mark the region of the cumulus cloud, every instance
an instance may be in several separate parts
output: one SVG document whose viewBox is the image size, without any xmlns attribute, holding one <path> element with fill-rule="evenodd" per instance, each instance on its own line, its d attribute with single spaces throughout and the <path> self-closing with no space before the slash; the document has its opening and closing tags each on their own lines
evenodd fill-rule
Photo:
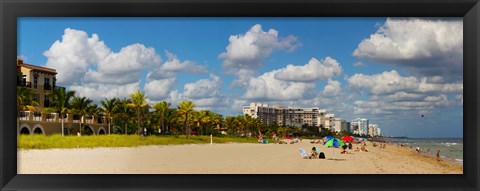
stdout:
<svg viewBox="0 0 480 191">
<path fill-rule="evenodd" d="M 261 24 L 257 24 L 244 34 L 236 35 L 231 35 L 229 38 L 229 44 L 226 48 L 226 52 L 221 53 L 218 57 L 223 60 L 223 67 L 227 73 L 234 74 L 239 77 L 246 73 L 245 71 L 250 71 L 247 73 L 252 73 L 256 75 L 259 68 L 263 67 L 264 61 L 274 50 L 285 50 L 292 51 L 301 46 L 296 37 L 291 35 L 284 38 L 279 37 L 279 32 L 274 29 L 269 29 L 267 32 L 263 30 Z M 240 80 L 236 80 L 233 85 L 243 86 L 247 84 L 238 83 L 241 81 Z"/>
<path fill-rule="evenodd" d="M 437 80 L 429 80 L 426 76 L 420 79 L 411 76 L 407 77 L 401 76 L 394 70 L 372 75 L 356 74 L 347 79 L 348 87 L 354 91 L 366 91 L 366 94 L 371 96 L 366 100 L 357 100 L 354 102 L 355 106 L 355 110 L 354 114 L 371 114 L 376 115 L 381 114 L 385 115 L 389 114 L 393 114 L 400 111 L 407 112 L 428 113 L 440 108 L 453 106 L 454 103 L 453 96 L 457 96 L 454 99 L 459 100 L 461 99 L 459 95 L 463 94 L 463 83 L 432 83 Z M 452 97 L 449 100 L 449 95 Z"/>
<path fill-rule="evenodd" d="M 334 59 L 330 57 L 326 57 L 326 58 L 320 61 L 313 57 L 307 64 L 302 66 L 288 65 L 284 68 L 282 68 L 279 72 L 275 74 L 275 78 L 282 80 L 294 81 L 299 82 L 311 82 L 319 80 L 324 80 L 341 74 L 343 70 L 339 63 Z"/>
<path fill-rule="evenodd" d="M 175 78 L 168 78 L 166 79 L 152 80 L 146 83 L 144 87 L 145 93 L 145 94 L 149 96 L 150 99 L 155 100 L 159 100 L 168 96 L 172 86 L 175 82 Z"/>
<path fill-rule="evenodd" d="M 388 18 L 384 24 L 373 34 L 369 38 L 365 39 L 361 42 L 353 53 L 354 56 L 362 60 L 366 60 L 378 63 L 411 67 L 411 72 L 429 76 L 445 76 L 451 81 L 455 81 L 462 80 L 463 62 L 463 23 L 461 19 L 437 19 L 403 18 Z"/>
<path fill-rule="evenodd" d="M 393 70 L 391 71 L 387 71 L 380 74 L 369 75 L 359 74 L 355 74 L 349 78 L 347 80 L 350 88 L 355 89 L 353 90 L 365 89 L 369 90 L 371 94 L 384 94 L 395 93 L 401 91 L 409 91 L 414 89 L 418 89 L 419 84 L 415 77 L 402 77 L 397 71 Z"/>
<path fill-rule="evenodd" d="M 206 73 L 206 66 L 204 66 L 198 65 L 193 62 L 188 60 L 182 61 L 174 54 L 168 51 L 165 51 L 168 60 L 159 67 L 152 71 L 147 74 L 147 78 L 152 79 L 159 79 L 170 78 L 176 76 L 176 74 L 183 72 L 186 72 L 198 74 L 202 74 Z"/>
<path fill-rule="evenodd" d="M 212 74 L 210 76 L 211 79 L 202 79 L 193 83 L 189 83 L 185 84 L 184 89 L 184 96 L 194 99 L 197 98 L 203 98 L 217 96 L 221 95 L 221 84 L 222 84 L 219 77 Z"/>
<path fill-rule="evenodd" d="M 335 97 L 340 95 L 341 93 L 342 88 L 341 87 L 341 83 L 338 81 L 333 80 L 329 79 L 327 84 L 323 90 L 322 92 L 323 96 L 328 97 Z"/>
<path fill-rule="evenodd" d="M 105 45 L 103 41 L 100 41 L 98 35 L 94 34 L 90 37 L 84 31 L 67 28 L 64 31 L 61 42 L 60 40 L 55 41 L 49 49 L 43 53 L 47 58 L 46 67 L 57 69 L 57 84 L 62 85 L 79 84 L 81 79 L 91 65 L 98 64 L 99 60 L 104 58 L 111 53 L 110 49 Z"/>
<path fill-rule="evenodd" d="M 116 97 L 123 98 L 128 98 L 130 93 L 132 93 L 140 89 L 140 82 L 134 82 L 136 83 L 132 83 L 123 85 L 101 84 L 93 83 L 89 84 L 75 85 L 70 86 L 70 89 L 76 91 L 77 95 L 87 97 L 93 100 L 98 100 L 96 101 L 102 100 L 105 98 L 112 98 Z"/>
<path fill-rule="evenodd" d="M 299 99 L 310 98 L 315 95 L 314 89 L 316 84 L 312 83 L 296 82 L 280 80 L 276 79 L 275 76 L 280 70 L 275 70 L 273 71 L 267 72 L 260 76 L 256 78 L 250 79 L 247 88 L 246 92 L 243 96 L 244 99 L 259 100 L 294 100 Z"/>
<path fill-rule="evenodd" d="M 141 71 L 145 69 L 150 69 L 159 65 L 161 61 L 160 57 L 156 52 L 154 48 L 139 44 L 132 44 L 124 47 L 118 52 L 113 52 L 100 38 L 97 34 L 93 34 L 90 38 L 85 31 L 66 28 L 61 41 L 57 40 L 53 44 L 44 54 L 47 58 L 46 66 L 57 70 L 57 74 L 58 84 L 64 86 L 70 86 L 70 89 L 74 90 L 81 96 L 85 96 L 97 101 L 107 97 L 128 97 L 129 92 L 133 92 L 140 89 L 139 83 L 141 76 Z"/>
</svg>

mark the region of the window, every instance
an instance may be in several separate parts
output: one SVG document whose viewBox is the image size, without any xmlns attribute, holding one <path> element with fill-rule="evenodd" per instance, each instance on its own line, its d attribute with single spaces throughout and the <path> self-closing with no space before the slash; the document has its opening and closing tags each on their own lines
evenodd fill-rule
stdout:
<svg viewBox="0 0 480 191">
<path fill-rule="evenodd" d="M 44 107 L 50 107 L 50 104 L 49 99 L 47 95 L 45 95 L 44 102 Z"/>
<path fill-rule="evenodd" d="M 37 89 L 38 79 L 38 74 L 34 74 L 34 83 L 33 88 Z"/>
<path fill-rule="evenodd" d="M 49 78 L 45 78 L 44 89 L 47 90 L 51 90 L 50 81 L 50 79 Z"/>
</svg>

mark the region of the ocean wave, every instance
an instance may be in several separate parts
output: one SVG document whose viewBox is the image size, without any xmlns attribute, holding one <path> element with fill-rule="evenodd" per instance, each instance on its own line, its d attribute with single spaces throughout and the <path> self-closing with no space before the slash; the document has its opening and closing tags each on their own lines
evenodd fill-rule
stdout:
<svg viewBox="0 0 480 191">
<path fill-rule="evenodd" d="M 453 143 L 448 142 L 444 143 L 440 143 L 448 146 L 454 145 L 457 145 L 459 143 Z"/>
</svg>

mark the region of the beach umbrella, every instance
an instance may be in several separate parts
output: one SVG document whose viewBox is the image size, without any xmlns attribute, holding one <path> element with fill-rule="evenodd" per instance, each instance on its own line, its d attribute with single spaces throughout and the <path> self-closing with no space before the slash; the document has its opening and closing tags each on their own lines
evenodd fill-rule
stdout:
<svg viewBox="0 0 480 191">
<path fill-rule="evenodd" d="M 327 136 L 323 138 L 323 141 L 324 143 L 333 138 L 335 137 L 333 136 L 329 135 L 331 136 Z"/>
<path fill-rule="evenodd" d="M 344 142 L 338 139 L 333 137 L 334 138 L 332 138 L 326 142 L 324 142 L 324 145 L 328 147 L 332 147 L 332 157 L 333 155 L 332 159 L 334 159 L 334 152 L 333 147 L 337 147 L 336 148 L 340 147 L 344 145 Z"/>
<path fill-rule="evenodd" d="M 345 136 L 340 139 L 345 142 L 350 142 L 354 141 L 354 138 L 350 136 Z"/>
<path fill-rule="evenodd" d="M 344 142 L 339 139 L 335 138 L 332 138 L 323 144 L 328 147 L 336 147 L 336 148 L 340 147 L 344 145 Z"/>
</svg>

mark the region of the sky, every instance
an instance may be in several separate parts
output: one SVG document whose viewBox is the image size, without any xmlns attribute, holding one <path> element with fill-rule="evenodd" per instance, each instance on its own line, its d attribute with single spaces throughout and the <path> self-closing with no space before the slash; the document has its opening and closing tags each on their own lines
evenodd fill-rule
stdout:
<svg viewBox="0 0 480 191">
<path fill-rule="evenodd" d="M 295 107 L 317 107 L 348 121 L 357 118 L 368 118 L 371 124 L 378 124 L 384 135 L 416 137 L 463 137 L 463 20 L 459 18 L 246 18 L 24 18 L 18 18 L 18 56 L 29 64 L 57 69 L 57 84 L 97 102 L 106 98 L 125 97 L 138 90 L 146 94 L 150 103 L 165 101 L 172 103 L 173 108 L 179 101 L 192 100 L 197 110 L 208 109 L 224 115 L 242 115 L 242 107 L 252 102 L 257 102 Z"/>
</svg>

